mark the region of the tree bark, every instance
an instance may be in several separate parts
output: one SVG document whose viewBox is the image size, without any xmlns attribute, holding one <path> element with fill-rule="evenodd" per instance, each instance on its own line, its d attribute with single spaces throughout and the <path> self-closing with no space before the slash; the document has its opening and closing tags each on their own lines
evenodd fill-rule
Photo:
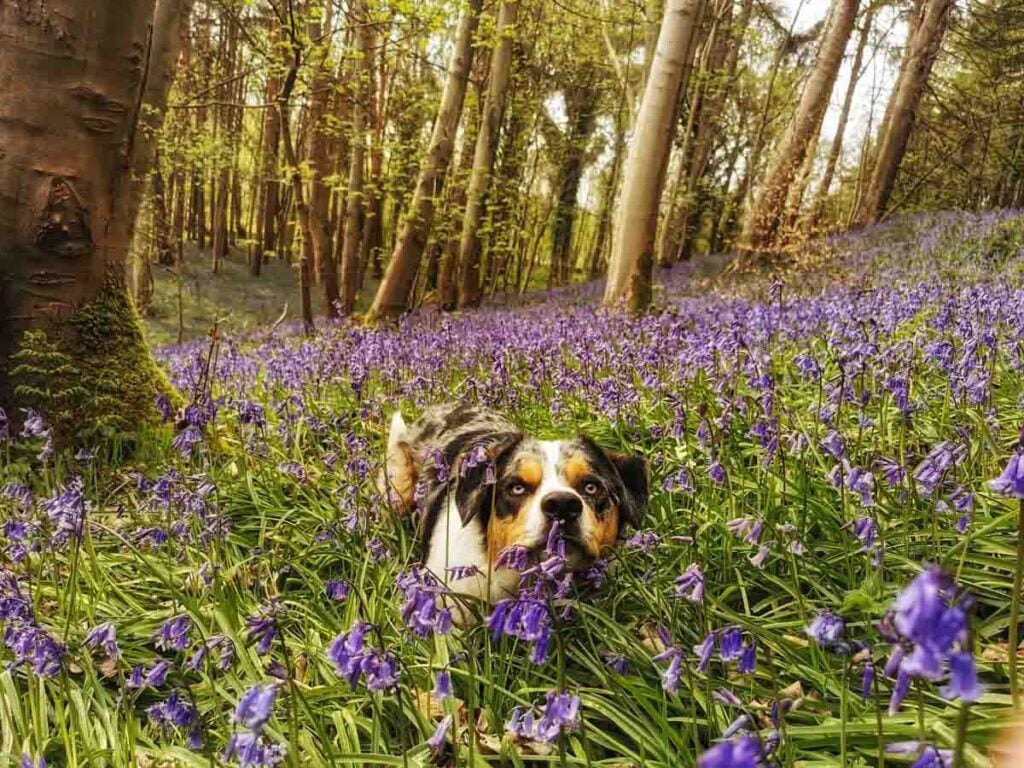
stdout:
<svg viewBox="0 0 1024 768">
<path fill-rule="evenodd" d="M 676 109 L 684 71 L 693 54 L 693 44 L 700 0 L 667 0 L 654 59 L 639 110 L 634 133 L 624 169 L 622 200 L 614 228 L 613 250 L 604 297 L 605 305 L 615 307 L 625 300 L 631 312 L 644 311 L 651 301 L 655 239 L 660 200 L 676 122 Z"/>
<path fill-rule="evenodd" d="M 558 179 L 558 195 L 553 224 L 548 285 L 552 287 L 568 285 L 571 281 L 573 264 L 570 255 L 580 182 L 583 174 L 586 150 L 595 126 L 599 91 L 588 83 L 571 87 L 566 94 L 568 127 Z"/>
<path fill-rule="evenodd" d="M 860 78 L 864 55 L 874 19 L 875 9 L 872 5 L 866 12 L 859 35 L 853 62 L 851 66 L 850 80 L 848 84 L 841 109 L 835 134 L 830 146 L 823 175 L 815 195 L 807 221 L 808 229 L 814 229 L 823 215 L 827 198 L 842 151 L 845 132 L 855 93 Z"/>
<path fill-rule="evenodd" d="M 742 248 L 762 253 L 776 245 L 785 211 L 787 192 L 796 179 L 819 128 L 831 94 L 856 17 L 859 0 L 835 0 L 830 25 L 821 42 L 814 68 L 804 86 L 799 104 L 780 141 L 752 208 L 745 222 L 741 240 Z"/>
<path fill-rule="evenodd" d="M 466 208 L 461 233 L 458 262 L 460 270 L 458 301 L 459 308 L 479 307 L 482 297 L 480 278 L 481 245 L 478 233 L 483 219 L 487 196 L 493 172 L 498 139 L 505 110 L 505 104 L 510 82 L 514 29 L 517 22 L 519 6 L 518 0 L 503 0 L 498 13 L 497 30 L 498 40 L 492 53 L 488 87 L 475 146 L 473 168 L 467 190 Z"/>
<path fill-rule="evenodd" d="M 855 218 L 856 223 L 862 225 L 874 224 L 883 217 L 909 140 L 918 106 L 947 27 L 952 0 L 925 0 L 917 21 L 908 40 L 899 78 L 892 92 L 887 110 L 887 117 L 881 128 L 870 179 L 866 187 Z"/>
<path fill-rule="evenodd" d="M 153 148 L 140 125 L 141 114 L 162 114 L 176 59 L 177 25 L 166 44 L 154 28 L 154 15 L 185 4 L 135 0 L 99 5 L 87 0 L 55 0 L 46 4 L 3 4 L 0 8 L 0 170 L 0 199 L 6 200 L 0 220 L 0 404 L 12 409 L 19 384 L 33 385 L 32 374 L 14 372 L 16 361 L 44 338 L 64 355 L 77 373 L 75 383 L 83 393 L 66 428 L 103 424 L 127 430 L 158 418 L 153 397 L 171 389 L 148 353 L 126 285 L 125 266 L 138 206 L 134 179 L 144 178 Z"/>
<path fill-rule="evenodd" d="M 354 311 L 356 302 L 362 239 L 362 226 L 364 206 L 364 179 L 367 117 L 373 63 L 372 54 L 372 28 L 367 19 L 367 8 L 365 0 L 355 0 L 351 10 L 359 27 L 356 34 L 357 46 L 357 85 L 352 112 L 352 127 L 341 263 L 341 314 L 348 316 Z"/>
<path fill-rule="evenodd" d="M 469 0 L 460 16 L 455 46 L 449 64 L 448 75 L 427 153 L 422 164 L 410 209 L 402 225 L 402 230 L 384 276 L 367 317 L 370 322 L 387 317 L 395 317 L 406 311 L 415 276 L 429 235 L 437 198 L 442 190 L 451 156 L 458 123 L 462 110 L 472 56 L 472 45 L 483 0 Z"/>
<path fill-rule="evenodd" d="M 277 241 L 276 223 L 279 214 L 280 196 L 280 187 L 278 163 L 278 154 L 280 142 L 280 124 L 276 108 L 272 105 L 264 110 L 260 166 L 261 165 L 262 182 L 259 194 L 259 211 L 257 219 L 257 229 L 249 253 L 249 267 L 251 276 L 259 276 L 265 257 L 276 249 Z M 264 99 L 266 104 L 275 105 L 280 94 L 281 78 L 277 70 L 277 62 L 272 59 L 268 70 Z M 280 39 L 279 25 L 273 18 L 269 23 L 269 44 L 274 51 Z"/>
</svg>

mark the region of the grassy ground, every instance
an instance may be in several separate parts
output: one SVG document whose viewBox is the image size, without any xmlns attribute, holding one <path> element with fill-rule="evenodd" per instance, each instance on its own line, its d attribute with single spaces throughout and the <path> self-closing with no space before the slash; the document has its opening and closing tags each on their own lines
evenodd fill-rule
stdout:
<svg viewBox="0 0 1024 768">
<path fill-rule="evenodd" d="M 0 609 L 7 669 L 0 673 L 0 766 L 44 754 L 51 765 L 209 765 L 221 762 L 292 765 L 461 765 L 696 766 L 700 755 L 726 742 L 759 753 L 767 764 L 810 766 L 911 765 L 932 747 L 956 752 L 959 765 L 988 767 L 990 746 L 1011 711 L 1013 580 L 1022 563 L 1015 555 L 1018 503 L 989 486 L 1014 453 L 1024 400 L 1024 226 L 1014 217 L 945 215 L 911 220 L 836 239 L 810 251 L 785 274 L 695 278 L 690 267 L 662 275 L 659 312 L 641 319 L 608 313 L 595 306 L 596 285 L 536 298 L 527 311 L 500 307 L 449 318 L 423 312 L 395 331 L 328 325 L 308 340 L 293 326 L 159 349 L 159 357 L 192 405 L 177 426 L 141 435 L 133 453 L 38 459 L 45 433 L 5 448 Z M 539 437 L 587 432 L 608 448 L 642 454 L 653 470 L 649 513 L 603 565 L 568 584 L 532 583 L 534 599 L 499 611 L 530 610 L 531 619 L 497 621 L 491 606 L 475 605 L 481 621 L 447 632 L 426 576 L 408 576 L 418 552 L 416 526 L 388 513 L 371 480 L 381 460 L 384 423 L 396 407 L 412 419 L 425 405 L 459 396 L 498 408 Z M 974 660 L 985 691 L 950 690 L 950 661 Z M 894 600 L 932 564 L 946 569 L 944 589 Z M 273 705 L 253 707 L 245 695 L 254 685 L 273 686 Z M 925 678 L 911 662 L 917 650 L 937 658 L 938 671 Z M 443 671 L 452 677 L 452 696 L 430 696 Z M 754 766 L 754 757 L 703 764 Z M 821 616 L 833 632 L 806 631 Z M 900 755 L 886 748 L 913 741 Z M 875 674 L 862 697 L 865 670 Z M 281 312 L 268 298 L 267 318 Z"/>
</svg>

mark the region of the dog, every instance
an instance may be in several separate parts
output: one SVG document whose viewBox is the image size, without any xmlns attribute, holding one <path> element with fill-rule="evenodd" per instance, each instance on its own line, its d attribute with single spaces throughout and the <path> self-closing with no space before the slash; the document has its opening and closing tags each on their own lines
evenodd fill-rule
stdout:
<svg viewBox="0 0 1024 768">
<path fill-rule="evenodd" d="M 521 547 L 535 563 L 543 552 L 555 521 L 566 546 L 567 567 L 576 570 L 590 565 L 623 538 L 628 527 L 639 527 L 649 499 L 649 469 L 645 459 L 606 451 L 586 436 L 554 441 L 533 439 L 499 414 L 466 403 L 458 402 L 429 408 L 410 426 L 397 411 L 391 418 L 384 475 L 378 480 L 399 515 L 415 511 L 423 547 L 423 564 L 430 573 L 454 593 L 491 602 L 517 595 L 519 574 L 511 568 L 500 567 L 499 558 L 512 547 Z"/>
</svg>

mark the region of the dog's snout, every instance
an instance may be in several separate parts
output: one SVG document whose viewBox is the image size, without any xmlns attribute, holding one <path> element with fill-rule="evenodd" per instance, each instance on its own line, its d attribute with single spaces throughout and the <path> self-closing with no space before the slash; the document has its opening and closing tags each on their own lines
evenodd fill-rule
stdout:
<svg viewBox="0 0 1024 768">
<path fill-rule="evenodd" d="M 582 514 L 583 508 L 582 500 L 578 495 L 568 492 L 554 492 L 545 496 L 541 502 L 541 510 L 547 518 L 568 522 L 576 519 Z"/>
</svg>

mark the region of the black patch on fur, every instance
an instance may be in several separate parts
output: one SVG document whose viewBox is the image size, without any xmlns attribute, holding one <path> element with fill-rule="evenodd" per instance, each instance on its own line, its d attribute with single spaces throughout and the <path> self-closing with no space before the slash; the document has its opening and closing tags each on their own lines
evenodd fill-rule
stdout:
<svg viewBox="0 0 1024 768">
<path fill-rule="evenodd" d="M 649 492 L 647 463 L 644 458 L 605 451 L 590 438 L 582 437 L 579 441 L 582 451 L 595 471 L 605 483 L 612 502 L 620 508 L 621 521 L 638 529 L 648 504 Z"/>
</svg>

